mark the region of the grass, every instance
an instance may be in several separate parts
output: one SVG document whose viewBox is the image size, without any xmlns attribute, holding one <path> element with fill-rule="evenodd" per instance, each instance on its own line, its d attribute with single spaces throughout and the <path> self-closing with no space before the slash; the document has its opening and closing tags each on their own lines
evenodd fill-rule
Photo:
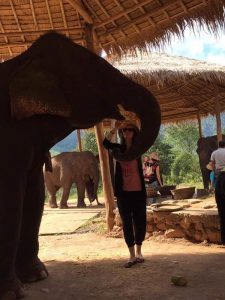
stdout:
<svg viewBox="0 0 225 300">
<path fill-rule="evenodd" d="M 85 223 L 79 227 L 75 232 L 81 234 L 89 232 L 94 232 L 101 235 L 106 233 L 107 232 L 107 228 L 105 218 L 105 212 L 101 212 L 96 216 L 90 219 Z"/>
</svg>

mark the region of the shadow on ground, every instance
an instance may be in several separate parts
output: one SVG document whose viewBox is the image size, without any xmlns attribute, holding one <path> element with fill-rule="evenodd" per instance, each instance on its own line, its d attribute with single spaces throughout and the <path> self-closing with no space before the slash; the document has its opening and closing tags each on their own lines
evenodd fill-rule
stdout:
<svg viewBox="0 0 225 300">
<path fill-rule="evenodd" d="M 129 269 L 123 268 L 124 260 L 119 259 L 117 260 L 113 259 L 89 261 L 50 261 L 46 262 L 50 275 L 48 279 L 41 282 L 26 286 L 27 292 L 26 300 L 62 300 L 113 299 L 129 299 L 142 300 L 142 299 L 161 300 L 225 300 L 225 252 L 216 253 L 190 254 L 152 255 L 146 257 L 146 261 L 142 264 L 138 264 Z M 178 287 L 171 284 L 170 279 L 172 275 L 182 275 L 186 277 L 188 281 L 188 287 Z"/>
</svg>

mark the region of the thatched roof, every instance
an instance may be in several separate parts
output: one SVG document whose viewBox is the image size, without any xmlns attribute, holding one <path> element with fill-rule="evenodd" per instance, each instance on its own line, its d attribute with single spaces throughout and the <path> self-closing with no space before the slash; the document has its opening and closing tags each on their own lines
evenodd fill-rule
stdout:
<svg viewBox="0 0 225 300">
<path fill-rule="evenodd" d="M 96 50 L 103 49 L 108 53 L 121 54 L 126 50 L 130 51 L 137 47 L 141 50 L 145 50 L 147 43 L 153 45 L 160 46 L 169 41 L 173 35 L 182 36 L 184 29 L 188 26 L 192 28 L 197 20 L 199 30 L 203 25 L 215 34 L 220 29 L 224 27 L 224 14 L 225 0 L 111 0 L 16 0 L 1 0 L 0 9 L 0 58 L 7 59 L 24 51 L 34 41 L 42 34 L 53 29 L 66 34 L 75 42 L 80 44 L 86 47 L 86 38 L 91 27 L 94 35 L 94 41 Z"/>
<path fill-rule="evenodd" d="M 221 111 L 225 111 L 225 67 L 218 65 L 192 59 L 164 54 L 152 53 L 151 56 L 133 57 L 128 57 L 118 62 L 114 62 L 114 66 L 137 82 L 148 88 L 156 97 L 160 104 L 163 122 L 173 122 L 188 119 L 197 118 L 198 111 L 203 116 L 210 113 L 215 115 L 215 99 L 218 92 Z"/>
</svg>

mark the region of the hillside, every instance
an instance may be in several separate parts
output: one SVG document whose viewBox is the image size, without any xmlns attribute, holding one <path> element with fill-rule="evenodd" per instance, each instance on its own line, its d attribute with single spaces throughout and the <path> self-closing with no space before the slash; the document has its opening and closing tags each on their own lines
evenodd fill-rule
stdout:
<svg viewBox="0 0 225 300">
<path fill-rule="evenodd" d="M 64 139 L 55 145 L 50 151 L 52 155 L 53 156 L 59 153 L 64 152 L 71 151 L 75 151 L 77 147 L 77 135 L 76 130 L 75 130 Z"/>
</svg>

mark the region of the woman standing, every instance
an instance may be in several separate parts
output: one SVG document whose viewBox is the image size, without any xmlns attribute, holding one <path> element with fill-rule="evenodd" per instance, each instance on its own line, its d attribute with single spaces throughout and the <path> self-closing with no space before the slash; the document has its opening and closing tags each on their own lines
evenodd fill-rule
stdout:
<svg viewBox="0 0 225 300">
<path fill-rule="evenodd" d="M 129 268 L 135 264 L 145 262 L 141 251 L 142 243 L 145 237 L 146 229 L 146 193 L 143 175 L 141 157 L 131 161 L 116 161 L 115 180 L 115 189 L 114 193 L 117 198 L 118 209 L 122 220 L 123 226 L 124 238 L 129 250 L 130 256 L 129 260 L 125 263 L 124 267 Z M 103 142 L 104 147 L 109 150 L 117 149 L 123 153 L 127 151 L 131 146 L 139 130 L 136 125 L 130 122 L 124 121 L 119 127 L 116 125 L 105 138 Z M 115 133 L 119 128 L 119 135 L 121 140 L 120 144 L 110 142 Z"/>
</svg>

